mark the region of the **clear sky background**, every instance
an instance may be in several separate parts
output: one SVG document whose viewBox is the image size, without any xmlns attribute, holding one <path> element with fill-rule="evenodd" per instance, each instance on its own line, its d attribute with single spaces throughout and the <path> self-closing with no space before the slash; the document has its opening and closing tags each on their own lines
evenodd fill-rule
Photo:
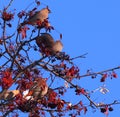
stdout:
<svg viewBox="0 0 120 117">
<path fill-rule="evenodd" d="M 73 57 L 84 54 L 84 53 L 88 53 L 88 54 L 85 59 L 79 59 L 75 60 L 75 63 L 79 66 L 81 70 L 81 74 L 85 74 L 88 69 L 92 69 L 94 71 L 99 71 L 110 68 L 115 67 L 120 65 L 120 54 L 119 56 L 120 47 L 120 0 L 41 0 L 41 2 L 45 4 L 49 6 L 52 12 L 49 17 L 51 23 L 57 30 L 63 34 L 63 38 L 62 41 L 64 45 L 64 49 L 62 50 L 67 53 L 72 57 Z M 93 98 L 95 101 L 99 100 L 110 103 L 116 99 L 120 100 L 120 95 L 119 91 L 120 87 L 120 70 L 117 71 L 118 75 L 118 79 L 114 79 L 112 80 L 108 79 L 105 83 L 110 92 L 108 94 L 104 95 L 97 92 L 94 94 Z M 98 88 L 98 87 L 103 85 L 103 83 L 100 83 L 100 77 L 94 80 L 91 80 L 89 76 L 79 81 L 78 83 L 79 85 L 87 89 L 94 90 L 92 89 Z M 14 7 L 11 7 L 11 9 L 15 7 L 18 13 L 21 9 L 25 9 L 27 5 L 33 1 L 34 0 L 14 0 Z M 90 110 L 86 115 L 81 114 L 81 117 L 104 117 L 105 115 L 98 112 L 94 113 Z M 115 107 L 114 105 L 114 111 L 109 113 L 109 117 L 118 117 L 120 113 L 120 106 L 116 105 Z M 0 1 L 0 10 L 7 2 L 7 0 L 3 0 L 5 1 Z M 59 38 L 59 34 L 55 31 L 53 31 L 53 35 L 56 39 Z M 72 99 L 72 94 L 69 94 L 69 98 L 71 96 Z M 44 5 L 43 4 L 40 6 L 44 7 Z M 33 7 L 32 5 L 31 8 Z M 68 97 L 67 95 L 66 98 Z"/>
</svg>

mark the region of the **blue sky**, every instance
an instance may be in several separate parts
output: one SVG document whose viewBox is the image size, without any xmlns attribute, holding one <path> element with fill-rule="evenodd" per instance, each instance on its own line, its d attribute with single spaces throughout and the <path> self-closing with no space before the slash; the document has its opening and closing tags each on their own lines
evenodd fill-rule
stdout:
<svg viewBox="0 0 120 117">
<path fill-rule="evenodd" d="M 120 45 L 120 1 L 118 0 L 42 0 L 41 2 L 48 5 L 50 8 L 52 12 L 49 17 L 51 23 L 56 29 L 57 30 L 63 34 L 63 38 L 62 41 L 64 45 L 64 47 L 63 51 L 64 51 L 69 54 L 73 57 L 84 54 L 84 53 L 88 53 L 88 54 L 85 59 L 79 59 L 75 60 L 75 63 L 79 66 L 81 70 L 81 74 L 82 74 L 86 73 L 87 69 L 91 69 L 94 71 L 99 71 L 110 68 L 115 67 L 120 65 L 120 57 L 119 52 L 120 48 L 119 43 Z M 120 78 L 119 72 L 120 70 L 118 70 L 118 79 L 109 80 L 109 79 L 105 82 L 106 86 L 110 91 L 109 94 L 105 95 L 100 94 L 99 92 L 95 93 L 95 99 L 96 101 L 99 97 L 99 100 L 103 101 L 107 101 L 109 102 L 114 100 L 115 99 L 120 99 L 120 95 L 118 91 L 120 87 L 119 82 L 120 82 Z M 102 85 L 99 81 L 100 78 L 93 80 L 90 79 L 90 77 L 87 77 L 78 82 L 79 85 L 89 89 L 91 90 L 96 88 Z M 14 5 L 19 12 L 20 8 L 25 9 L 28 4 L 30 0 L 19 0 L 21 1 L 15 0 Z M 114 106 L 114 111 L 109 114 L 109 117 L 117 117 L 119 113 L 120 115 L 120 110 L 119 106 Z M 88 112 L 85 117 L 90 117 L 90 116 L 95 117 L 103 117 L 105 116 L 97 111 L 96 113 Z M 59 38 L 59 34 L 55 31 L 53 31 L 53 35 L 56 39 Z M 6 0 L 2 1 L 0 1 L 0 8 L 7 3 Z M 44 7 L 43 3 L 41 6 Z M 82 114 L 81 117 L 84 117 Z M 32 3 L 33 0 L 31 0 Z"/>
</svg>

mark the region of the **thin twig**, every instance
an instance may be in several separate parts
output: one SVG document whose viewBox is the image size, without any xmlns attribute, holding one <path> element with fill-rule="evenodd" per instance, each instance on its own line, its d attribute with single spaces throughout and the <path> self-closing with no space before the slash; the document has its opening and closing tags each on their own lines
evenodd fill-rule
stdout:
<svg viewBox="0 0 120 117">
<path fill-rule="evenodd" d="M 13 58 L 13 59 L 10 67 L 11 71 L 14 64 L 15 60 L 16 62 L 16 57 L 22 49 L 25 44 L 30 42 L 36 39 L 37 38 L 33 38 L 33 39 L 23 42 L 19 47 L 17 51 L 12 58 Z"/>
<path fill-rule="evenodd" d="M 11 5 L 14 0 L 11 0 L 7 6 L 5 10 L 7 10 Z"/>
<path fill-rule="evenodd" d="M 87 58 L 85 56 L 89 53 L 85 53 L 85 54 L 72 58 L 69 60 L 73 60 L 79 58 Z"/>
<path fill-rule="evenodd" d="M 42 61 L 42 60 L 46 58 L 46 57 L 47 56 L 43 57 L 39 60 L 35 61 L 20 71 L 19 72 L 13 79 L 15 82 L 19 76 L 25 72 L 23 71 L 27 71 L 25 70 L 35 67 L 37 64 L 38 66 L 38 63 Z"/>
<path fill-rule="evenodd" d="M 97 72 L 86 74 L 80 76 L 80 78 L 88 77 L 89 76 L 93 76 L 99 74 L 101 75 L 102 74 L 106 72 L 113 71 L 115 70 L 120 69 L 120 66 L 116 67 L 109 69 Z"/>
<path fill-rule="evenodd" d="M 38 63 L 39 67 L 40 66 L 44 69 L 54 74 L 54 75 L 59 77 L 63 79 L 71 85 L 71 86 L 75 87 L 77 86 L 73 84 L 68 80 L 69 79 L 65 77 L 67 76 L 60 76 L 59 73 L 58 73 L 54 71 L 52 70 L 54 69 L 51 69 L 43 64 Z M 43 62 L 43 61 L 42 60 L 42 62 Z"/>
</svg>

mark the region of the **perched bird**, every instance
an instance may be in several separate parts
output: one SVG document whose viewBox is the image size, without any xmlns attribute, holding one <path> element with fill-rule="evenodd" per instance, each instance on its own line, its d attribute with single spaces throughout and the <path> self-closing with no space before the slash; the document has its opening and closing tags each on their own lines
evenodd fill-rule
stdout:
<svg viewBox="0 0 120 117">
<path fill-rule="evenodd" d="M 63 45 L 61 41 L 60 40 L 54 41 L 53 37 L 49 34 L 48 33 L 44 33 L 40 36 L 36 37 L 36 42 L 38 46 L 39 47 L 40 47 L 42 53 L 48 54 L 49 55 L 53 55 L 57 53 L 57 52 L 61 52 L 63 48 Z"/>
<path fill-rule="evenodd" d="M 25 92 L 24 91 L 23 97 L 28 100 L 29 99 L 33 99 L 31 100 L 35 99 L 38 99 L 42 97 L 47 94 L 48 88 L 47 83 L 46 85 L 46 80 L 43 78 L 36 78 L 34 82 L 33 86 L 31 86 L 31 88 Z"/>
<path fill-rule="evenodd" d="M 4 100 L 8 100 L 13 98 L 21 92 L 18 90 L 7 90 L 3 96 L 2 99 Z"/>
<path fill-rule="evenodd" d="M 42 97 L 47 93 L 48 89 L 48 87 L 46 83 L 46 80 L 42 78 L 37 78 L 35 82 L 34 81 L 34 85 L 32 89 L 30 90 L 33 91 L 33 95 L 31 96 L 35 97 L 39 97 L 37 98 Z"/>
<path fill-rule="evenodd" d="M 43 23 L 45 19 L 46 20 L 48 17 L 48 13 L 49 15 L 50 11 L 48 7 L 44 8 L 41 10 L 37 12 L 33 15 L 28 18 L 27 20 L 22 23 L 21 22 L 21 26 L 26 25 L 24 24 L 36 25 L 40 23 Z"/>
<path fill-rule="evenodd" d="M 24 93 L 21 93 L 20 90 L 7 90 L 4 95 L 0 98 L 0 100 L 9 100 L 13 98 L 19 94 L 22 94 L 23 98 L 24 99 L 29 100 L 29 99 L 33 100 L 42 98 L 43 96 L 47 94 L 48 90 L 48 85 L 47 87 L 46 80 L 43 78 L 36 78 L 33 84 L 30 89 L 28 89 L 22 92 Z"/>
</svg>

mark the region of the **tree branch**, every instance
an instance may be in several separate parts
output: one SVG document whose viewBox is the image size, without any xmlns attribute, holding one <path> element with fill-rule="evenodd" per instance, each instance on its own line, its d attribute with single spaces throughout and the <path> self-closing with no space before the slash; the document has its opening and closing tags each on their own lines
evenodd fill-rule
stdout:
<svg viewBox="0 0 120 117">
<path fill-rule="evenodd" d="M 80 76 L 80 78 L 82 78 L 90 76 L 94 76 L 98 74 L 100 74 L 100 75 L 106 72 L 113 71 L 119 69 L 120 69 L 120 66 L 116 67 L 105 70 L 97 72 L 85 74 Z"/>
</svg>

